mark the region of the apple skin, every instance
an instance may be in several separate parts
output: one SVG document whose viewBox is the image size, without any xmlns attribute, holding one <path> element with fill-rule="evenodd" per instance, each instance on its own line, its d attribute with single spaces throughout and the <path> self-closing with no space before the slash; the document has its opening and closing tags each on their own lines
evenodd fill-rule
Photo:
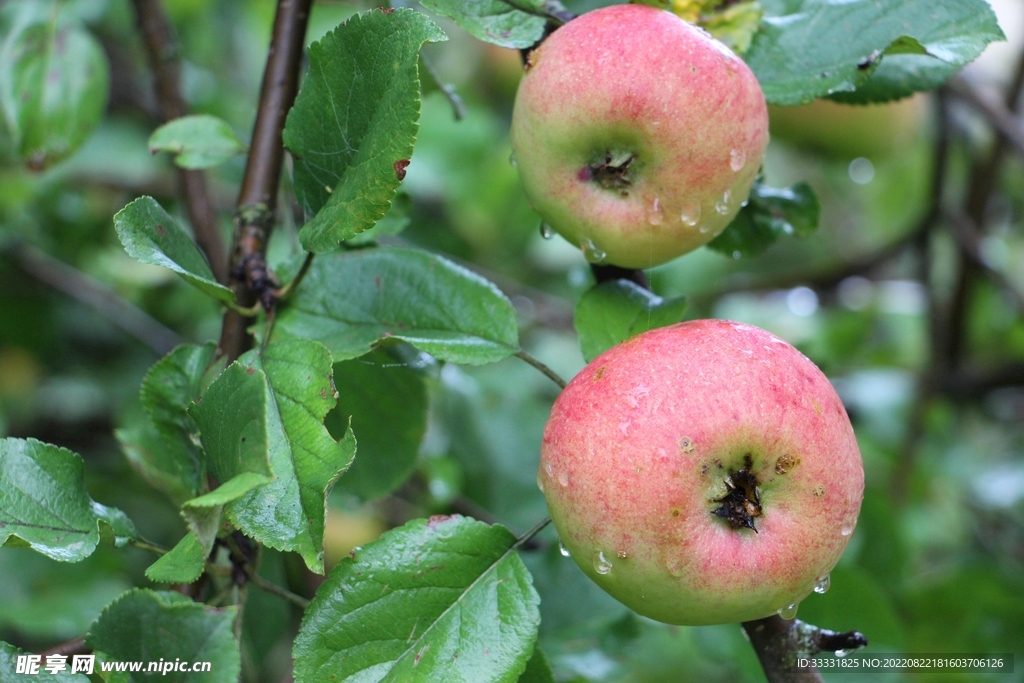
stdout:
<svg viewBox="0 0 1024 683">
<path fill-rule="evenodd" d="M 768 115 L 762 90 L 749 68 L 723 44 L 669 12 L 645 5 L 617 5 L 588 12 L 560 27 L 528 56 L 526 72 L 517 91 L 511 129 L 512 150 L 526 195 L 545 222 L 570 242 L 582 246 L 591 259 L 633 269 L 661 264 L 707 243 L 729 224 L 747 198 L 768 141 Z M 631 158 L 625 173 L 615 170 Z"/>
<path fill-rule="evenodd" d="M 561 541 L 585 573 L 611 595 L 640 614 L 662 622 L 684 625 L 732 623 L 762 618 L 803 600 L 837 563 L 853 532 L 863 496 L 864 475 L 859 449 L 844 406 L 824 374 L 794 347 L 763 330 L 744 324 L 714 320 L 697 320 L 642 333 L 598 356 L 578 374 L 556 400 L 544 432 L 538 481 Z M 752 519 L 756 530 L 734 526 L 714 512 L 728 492 L 725 480 L 744 471 L 756 477 L 762 514 Z"/>
</svg>

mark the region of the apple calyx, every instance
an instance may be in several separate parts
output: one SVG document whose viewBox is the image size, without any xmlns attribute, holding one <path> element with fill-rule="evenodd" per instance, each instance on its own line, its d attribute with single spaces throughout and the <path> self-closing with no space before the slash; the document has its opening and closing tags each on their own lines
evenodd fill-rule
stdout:
<svg viewBox="0 0 1024 683">
<path fill-rule="evenodd" d="M 618 191 L 621 196 L 628 196 L 628 190 L 633 184 L 630 174 L 636 160 L 636 155 L 627 151 L 609 151 L 604 152 L 603 157 L 581 169 L 578 174 L 578 179 L 582 182 L 596 181 L 603 189 Z"/>
<path fill-rule="evenodd" d="M 752 456 L 748 453 L 744 457 L 744 467 L 738 471 L 730 471 L 724 482 L 728 492 L 723 496 L 712 501 L 722 505 L 712 510 L 712 514 L 724 519 L 733 529 L 748 528 L 758 533 L 754 523 L 755 518 L 760 517 L 763 513 L 758 486 L 758 479 L 752 470 L 753 466 Z"/>
</svg>

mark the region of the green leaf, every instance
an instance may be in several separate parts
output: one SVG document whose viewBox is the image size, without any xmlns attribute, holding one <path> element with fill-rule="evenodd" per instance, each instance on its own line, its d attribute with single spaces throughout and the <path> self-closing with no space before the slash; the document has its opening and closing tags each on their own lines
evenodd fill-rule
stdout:
<svg viewBox="0 0 1024 683">
<path fill-rule="evenodd" d="M 189 407 L 188 412 L 200 428 L 202 443 L 207 455 L 207 466 L 211 474 L 220 482 L 225 483 L 241 473 L 254 473 L 272 477 L 268 460 L 269 436 L 266 381 L 263 371 L 234 362 L 210 386 L 200 400 Z"/>
<path fill-rule="evenodd" d="M 414 469 L 419 447 L 426 430 L 427 402 L 426 387 L 423 376 L 420 372 L 402 363 L 394 355 L 378 350 L 356 359 L 336 364 L 334 368 L 334 383 L 339 393 L 337 407 L 326 416 L 325 424 L 333 434 L 343 434 L 349 425 L 358 436 L 359 449 L 357 457 L 349 470 L 339 483 L 340 488 L 366 501 L 391 492 L 407 479 Z"/>
<path fill-rule="evenodd" d="M 666 300 L 630 281 L 621 279 L 602 283 L 589 290 L 582 296 L 575 309 L 574 321 L 583 354 L 588 362 L 601 353 L 635 335 L 657 327 L 673 324 L 681 321 L 686 307 L 685 297 Z"/>
<path fill-rule="evenodd" d="M 175 672 L 170 677 L 160 672 L 139 672 L 130 674 L 130 680 L 137 683 L 174 681 L 178 683 L 236 683 L 240 670 L 239 645 L 232 634 L 236 607 L 213 608 L 176 593 L 136 589 L 126 593 L 108 606 L 93 625 L 86 639 L 87 646 L 115 661 L 172 662 L 179 660 L 190 663 L 210 662 L 209 672 Z"/>
<path fill-rule="evenodd" d="M 347 240 L 347 244 L 353 246 L 360 246 L 372 243 L 384 235 L 396 235 L 404 231 L 411 221 L 412 201 L 408 194 L 398 193 L 395 197 L 387 214 L 371 228 Z"/>
<path fill-rule="evenodd" d="M 351 463 L 357 447 L 351 428 L 346 430 L 341 440 L 335 441 L 323 424 L 325 415 L 334 407 L 336 400 L 332 380 L 332 360 L 329 351 L 319 343 L 303 339 L 270 343 L 263 352 L 253 351 L 244 355 L 239 362 L 265 379 L 267 424 L 270 436 L 270 463 L 275 479 L 227 505 L 226 514 L 245 534 L 272 548 L 298 552 L 312 571 L 323 573 L 323 543 L 326 497 L 337 479 Z"/>
<path fill-rule="evenodd" d="M 821 209 L 819 201 L 811 186 L 802 182 L 788 188 L 772 188 L 757 182 L 751 190 L 748 205 L 744 207 L 730 225 L 717 237 L 708 244 L 710 248 L 737 258 L 742 255 L 749 256 L 761 253 L 783 235 L 794 235 L 803 237 L 817 230 Z"/>
<path fill-rule="evenodd" d="M 179 167 L 189 169 L 203 169 L 216 166 L 236 155 L 245 152 L 247 148 L 226 122 L 219 118 L 209 115 L 192 115 L 176 119 L 165 124 L 154 131 L 148 142 L 151 154 L 163 151 L 175 154 L 175 162 Z"/>
<path fill-rule="evenodd" d="M 27 674 L 16 673 L 19 655 L 32 655 L 6 642 L 0 641 L 0 681 L 7 683 L 22 683 L 27 680 L 43 683 L 90 683 L 90 679 L 83 673 L 70 673 L 72 666 L 72 658 L 68 657 L 66 661 L 66 669 L 54 674 L 48 672 L 45 668 L 47 661 L 45 655 L 40 659 L 38 671 L 27 678 Z"/>
<path fill-rule="evenodd" d="M 8 144 L 32 170 L 41 170 L 69 156 L 88 138 L 100 122 L 106 107 L 109 88 L 109 68 L 102 47 L 92 35 L 76 24 L 57 25 L 55 14 L 51 20 L 28 16 L 34 12 L 25 12 L 24 18 L 18 16 L 11 22 L 10 29 L 0 40 L 0 129 L 4 129 Z"/>
<path fill-rule="evenodd" d="M 173 500 L 183 500 L 198 495 L 204 474 L 203 454 L 194 437 L 199 432 L 194 420 L 187 412 L 188 406 L 200 396 L 203 376 L 215 353 L 215 344 L 209 343 L 202 346 L 183 344 L 152 366 L 144 378 L 140 391 L 140 401 L 150 420 L 149 424 L 134 425 L 128 429 L 118 430 L 116 434 L 130 462 L 150 484 L 170 495 Z"/>
<path fill-rule="evenodd" d="M 143 263 L 166 267 L 179 274 L 184 280 L 212 298 L 227 302 L 234 302 L 234 293 L 217 282 L 205 258 L 193 241 L 171 216 L 151 197 L 146 196 L 135 200 L 113 217 L 118 236 L 128 254 Z"/>
<path fill-rule="evenodd" d="M 515 538 L 507 529 L 458 516 L 416 520 L 391 531 L 339 562 L 308 607 L 293 649 L 296 683 L 345 683 L 369 681 L 413 683 L 424 681 L 516 682 L 531 656 L 539 622 L 538 601 L 530 575 L 513 549 Z"/>
<path fill-rule="evenodd" d="M 448 39 L 425 15 L 405 8 L 391 12 L 371 11 L 355 15 L 309 48 L 310 69 L 286 122 L 283 141 L 294 157 L 294 191 L 310 219 L 299 232 L 303 248 L 317 253 L 337 250 L 340 242 L 368 229 L 386 214 L 411 157 L 418 126 L 420 102 L 417 63 L 421 44 Z"/>
<path fill-rule="evenodd" d="M 805 104 L 815 98 L 860 89 L 867 81 L 871 85 L 852 99 L 863 102 L 891 100 L 934 87 L 978 56 L 987 44 L 1004 37 L 988 4 L 982 0 L 905 0 L 886 2 L 871 0 L 847 0 L 838 3 L 827 0 L 764 0 L 766 17 L 745 58 L 761 84 L 768 101 L 779 105 Z M 878 80 L 872 75 L 877 68 Z"/>
<path fill-rule="evenodd" d="M 436 255 L 410 248 L 384 247 L 317 257 L 293 298 L 280 313 L 274 329 L 275 336 L 316 339 L 327 346 L 336 361 L 362 356 L 382 340 L 388 338 L 403 340 L 440 359 L 472 365 L 496 362 L 516 353 L 519 347 L 515 312 L 509 300 L 491 283 L 477 275 Z"/>
<path fill-rule="evenodd" d="M 206 556 L 198 538 L 191 530 L 174 548 L 146 569 L 145 573 L 146 577 L 155 582 L 188 584 L 196 580 L 201 575 L 205 565 Z"/>
<path fill-rule="evenodd" d="M 713 13 L 702 21 L 702 26 L 717 39 L 725 44 L 737 54 L 742 55 L 746 53 L 750 46 L 753 38 L 760 28 L 763 13 L 763 9 L 760 0 L 753 0 L 728 6 L 724 9 Z"/>
<path fill-rule="evenodd" d="M 533 46 L 543 37 L 547 18 L 522 11 L 501 0 L 477 0 L 470 2 L 459 0 L 423 0 L 423 6 L 432 11 L 451 18 L 464 30 L 479 39 L 505 48 L 525 48 Z"/>
<path fill-rule="evenodd" d="M 555 679 L 550 664 L 539 646 L 534 648 L 533 655 L 527 664 L 526 668 L 518 680 L 518 683 L 555 683 Z"/>
<path fill-rule="evenodd" d="M 136 535 L 134 526 L 120 510 L 106 507 L 92 500 L 86 490 L 84 480 L 84 464 L 80 456 L 70 451 L 32 439 L 5 438 L 0 441 L 0 545 L 10 542 L 13 537 L 54 560 L 76 563 L 93 553 L 100 540 L 101 522 L 112 531 L 117 545 L 123 545 Z"/>
</svg>

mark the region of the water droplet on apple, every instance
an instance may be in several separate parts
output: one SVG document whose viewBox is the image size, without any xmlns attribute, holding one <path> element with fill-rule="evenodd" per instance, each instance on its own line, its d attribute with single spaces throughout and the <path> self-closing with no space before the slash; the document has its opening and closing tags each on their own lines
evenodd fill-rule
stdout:
<svg viewBox="0 0 1024 683">
<path fill-rule="evenodd" d="M 511 151 L 509 158 L 509 162 L 512 167 L 517 167 L 517 162 L 514 151 L 512 153 Z"/>
<path fill-rule="evenodd" d="M 735 172 L 739 172 L 744 167 L 746 160 L 746 155 L 744 151 L 739 149 L 733 149 L 730 153 L 730 168 Z"/>
<path fill-rule="evenodd" d="M 588 262 L 600 264 L 606 259 L 607 253 L 599 247 L 590 239 L 587 239 L 582 242 L 581 247 L 584 257 Z"/>
<path fill-rule="evenodd" d="M 540 234 L 542 238 L 546 240 L 552 238 L 554 234 L 554 230 L 551 226 L 544 222 L 540 223 Z"/>
<path fill-rule="evenodd" d="M 825 594 L 828 590 L 830 586 L 830 577 L 831 576 L 827 575 L 820 579 L 819 579 L 814 588 L 814 592 L 818 594 Z"/>
<path fill-rule="evenodd" d="M 700 219 L 701 215 L 701 207 L 700 203 L 695 201 L 684 204 L 681 214 L 681 220 L 684 224 L 692 227 L 696 225 Z M 701 225 L 701 231 L 706 232 L 705 227 Z"/>
<path fill-rule="evenodd" d="M 648 213 L 647 219 L 650 224 L 655 226 L 660 225 L 663 221 L 664 216 L 661 208 L 659 199 L 655 197 L 651 209 Z"/>
<path fill-rule="evenodd" d="M 541 475 L 538 472 L 537 479 L 537 486 L 539 490 L 543 493 L 544 491 L 544 487 Z"/>
<path fill-rule="evenodd" d="M 715 205 L 715 209 L 719 214 L 724 215 L 728 214 L 731 208 L 732 195 L 731 190 L 726 190 L 722 197 Z"/>
<path fill-rule="evenodd" d="M 612 570 L 612 564 L 605 556 L 603 551 L 595 551 L 593 558 L 593 565 L 596 572 L 601 575 L 608 575 Z"/>
<path fill-rule="evenodd" d="M 845 537 L 851 535 L 853 531 L 853 525 L 848 524 L 844 524 L 841 528 L 841 535 Z"/>
<path fill-rule="evenodd" d="M 794 603 L 778 610 L 779 616 L 786 620 L 791 620 L 795 618 L 797 614 L 798 608 L 798 603 Z"/>
<path fill-rule="evenodd" d="M 560 485 L 564 487 L 568 486 L 569 482 L 569 476 L 567 472 L 563 472 L 558 475 L 557 479 Z"/>
<path fill-rule="evenodd" d="M 561 540 L 559 540 L 558 547 L 560 554 L 564 557 L 569 557 L 570 553 Z"/>
</svg>

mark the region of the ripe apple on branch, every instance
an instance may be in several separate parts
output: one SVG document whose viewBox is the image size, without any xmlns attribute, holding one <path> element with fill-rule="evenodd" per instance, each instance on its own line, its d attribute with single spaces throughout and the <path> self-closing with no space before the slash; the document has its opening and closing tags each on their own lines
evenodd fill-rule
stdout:
<svg viewBox="0 0 1024 683">
<path fill-rule="evenodd" d="M 744 62 L 709 34 L 669 12 L 644 5 L 616 5 L 587 13 L 561 27 L 529 54 L 516 99 L 511 130 L 513 152 L 525 192 L 546 224 L 582 250 L 589 261 L 631 268 L 653 267 L 696 249 L 714 238 L 730 223 L 745 202 L 760 167 L 768 138 L 767 106 L 759 84 Z"/>
</svg>

